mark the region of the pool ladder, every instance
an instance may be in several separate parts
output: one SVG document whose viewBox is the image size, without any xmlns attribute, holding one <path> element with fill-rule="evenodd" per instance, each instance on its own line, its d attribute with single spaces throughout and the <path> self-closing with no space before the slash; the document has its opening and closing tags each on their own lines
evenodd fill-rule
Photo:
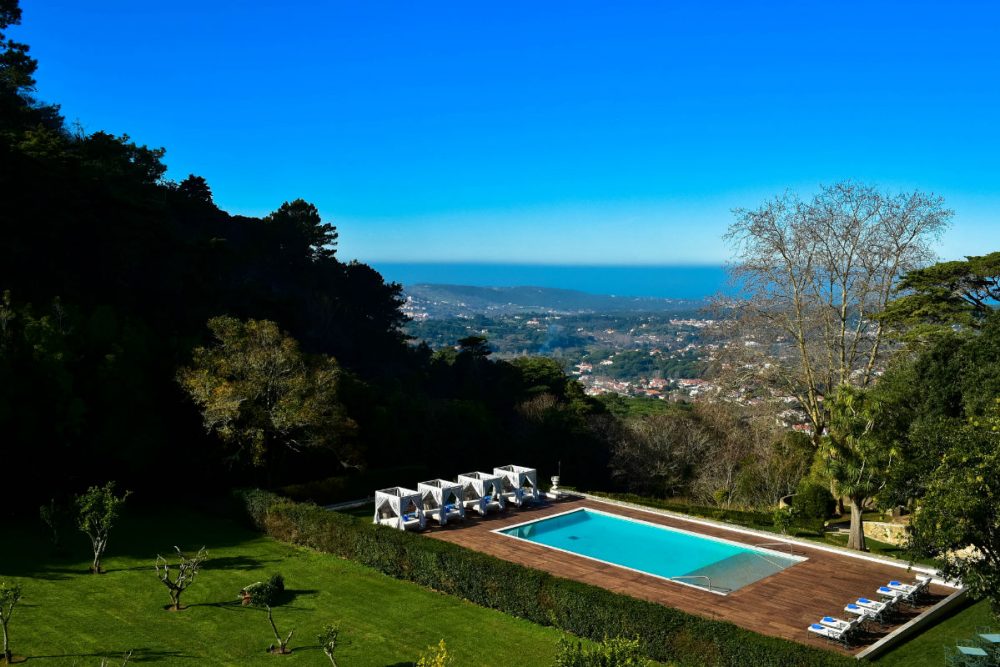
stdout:
<svg viewBox="0 0 1000 667">
<path fill-rule="evenodd" d="M 729 592 L 733 589 L 722 587 L 717 587 L 713 586 L 711 578 L 706 575 L 682 575 L 680 576 L 675 576 L 669 577 L 670 580 L 693 579 L 703 579 L 707 581 L 708 585 L 707 587 L 709 591 Z"/>
</svg>

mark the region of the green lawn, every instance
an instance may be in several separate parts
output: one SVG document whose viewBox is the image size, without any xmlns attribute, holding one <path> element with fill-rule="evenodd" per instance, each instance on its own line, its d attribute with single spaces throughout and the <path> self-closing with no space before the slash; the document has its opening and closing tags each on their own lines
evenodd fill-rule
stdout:
<svg viewBox="0 0 1000 667">
<path fill-rule="evenodd" d="M 185 510 L 153 511 L 125 518 L 112 534 L 104 575 L 88 575 L 88 544 L 80 533 L 65 536 L 73 543 L 73 557 L 53 558 L 41 530 L 32 525 L 6 525 L 0 559 L 0 579 L 17 579 L 24 584 L 24 597 L 11 622 L 12 647 L 16 655 L 27 656 L 31 665 L 99 665 L 103 656 L 112 657 L 135 648 L 134 663 L 151 662 L 164 665 L 329 665 L 317 646 L 316 635 L 325 623 L 339 623 L 342 629 L 341 665 L 403 665 L 415 660 L 424 649 L 444 637 L 457 665 L 551 665 L 562 633 L 385 576 L 356 564 L 274 541 L 225 520 Z M 175 544 L 192 551 L 206 544 L 211 558 L 182 600 L 189 608 L 176 614 L 162 609 L 169 601 L 166 589 L 156 579 L 151 565 L 158 551 L 167 555 Z M 285 576 L 289 600 L 273 612 L 280 631 L 295 628 L 291 656 L 270 656 L 264 651 L 273 640 L 263 611 L 234 604 L 240 587 L 265 578 L 277 570 Z"/>
<path fill-rule="evenodd" d="M 875 663 L 881 667 L 939 667 L 944 664 L 943 646 L 954 646 L 959 642 L 965 642 L 976 635 L 976 627 L 985 626 L 1000 627 L 997 621 L 991 614 L 988 601 L 982 601 L 967 607 L 878 659 Z"/>
</svg>

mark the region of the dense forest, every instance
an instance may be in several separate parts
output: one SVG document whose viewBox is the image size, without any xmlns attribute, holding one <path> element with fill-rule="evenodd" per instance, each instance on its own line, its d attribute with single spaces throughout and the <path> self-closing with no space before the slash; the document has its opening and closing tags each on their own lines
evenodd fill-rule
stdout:
<svg viewBox="0 0 1000 667">
<path fill-rule="evenodd" d="M 109 478 L 150 495 L 189 494 L 225 478 L 231 482 L 276 484 L 368 466 L 387 467 L 436 460 L 441 474 L 517 460 L 552 469 L 561 458 L 568 473 L 575 464 L 603 456 L 583 421 L 602 407 L 575 391 L 558 369 L 544 362 L 494 363 L 474 340 L 457 354 L 432 356 L 428 349 L 409 345 L 402 331 L 400 288 L 363 263 L 340 261 L 336 251 L 337 232 L 310 203 L 293 198 L 262 219 L 229 215 L 214 204 L 209 183 L 194 174 L 177 183 L 166 178 L 165 151 L 103 132 L 84 133 L 67 125 L 56 106 L 34 98 L 34 63 L 26 46 L 5 38 L 0 56 L 0 350 L 0 432 L 5 483 L 25 487 L 13 499 L 25 507 Z M 265 456 L 250 456 L 243 447 L 226 447 L 177 377 L 193 360 L 196 349 L 214 340 L 207 322 L 218 316 L 272 322 L 294 341 L 305 359 L 325 358 L 336 367 L 335 396 L 345 427 L 337 438 L 311 438 L 301 447 L 275 437 Z M 0 31 L 19 21 L 17 3 L 0 2 Z M 521 406 L 542 392 L 554 400 L 538 411 L 525 411 Z M 314 431 L 324 425 L 306 421 L 298 426 Z"/>
</svg>

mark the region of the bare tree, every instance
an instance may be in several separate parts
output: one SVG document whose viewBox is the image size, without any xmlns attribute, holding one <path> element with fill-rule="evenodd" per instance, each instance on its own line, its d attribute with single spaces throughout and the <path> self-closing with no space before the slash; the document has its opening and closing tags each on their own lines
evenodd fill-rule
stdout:
<svg viewBox="0 0 1000 667">
<path fill-rule="evenodd" d="M 174 547 L 178 557 L 178 563 L 175 575 L 171 576 L 170 566 L 166 559 L 158 555 L 154 565 L 158 578 L 167 588 L 170 594 L 171 604 L 168 609 L 178 611 L 182 609 L 180 599 L 183 592 L 193 583 L 202 563 L 207 559 L 208 553 L 204 545 L 194 556 L 189 557 L 182 552 L 178 546 Z"/>
<path fill-rule="evenodd" d="M 886 352 L 885 327 L 874 315 L 884 310 L 900 276 L 932 260 L 931 244 L 946 228 L 953 213 L 944 207 L 943 198 L 918 192 L 889 194 L 870 186 L 848 181 L 824 188 L 808 202 L 786 193 L 753 210 L 739 209 L 726 237 L 736 252 L 729 271 L 743 297 L 735 299 L 720 299 L 716 305 L 732 311 L 723 332 L 729 342 L 720 356 L 721 379 L 732 391 L 745 392 L 754 389 L 796 398 L 809 418 L 816 446 L 828 425 L 829 413 L 824 401 L 839 385 L 868 386 L 878 373 Z"/>
<path fill-rule="evenodd" d="M 613 435 L 612 455 L 609 465 L 613 477 L 625 483 L 631 491 L 643 494 L 674 496 L 685 492 L 698 466 L 711 446 L 711 435 L 693 415 L 682 413 L 645 416 L 629 419 Z"/>
</svg>

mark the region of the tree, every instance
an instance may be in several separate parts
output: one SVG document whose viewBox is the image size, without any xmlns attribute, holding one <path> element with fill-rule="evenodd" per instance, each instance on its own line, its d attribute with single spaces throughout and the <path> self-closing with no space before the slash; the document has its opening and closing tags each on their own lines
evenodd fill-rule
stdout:
<svg viewBox="0 0 1000 667">
<path fill-rule="evenodd" d="M 130 491 L 125 491 L 121 497 L 114 495 L 115 482 L 109 481 L 103 487 L 92 486 L 83 494 L 76 496 L 75 501 L 77 508 L 77 522 L 79 529 L 91 539 L 93 553 L 93 559 L 90 571 L 96 574 L 102 572 L 101 559 L 107 547 L 110 531 L 119 515 L 120 509 L 130 494 Z"/>
<path fill-rule="evenodd" d="M 44 504 L 39 507 L 39 517 L 49 530 L 54 549 L 59 552 L 60 546 L 60 528 L 63 521 L 63 510 L 53 497 L 48 503 Z"/>
<path fill-rule="evenodd" d="M 627 419 L 614 439 L 610 465 L 612 478 L 627 485 L 630 491 L 642 494 L 661 496 L 671 496 L 684 493 L 688 488 L 697 468 L 713 445 L 712 433 L 700 423 L 695 415 L 680 412 Z"/>
<path fill-rule="evenodd" d="M 744 297 L 717 302 L 732 313 L 724 332 L 729 341 L 722 356 L 723 380 L 739 392 L 762 384 L 774 394 L 796 397 L 809 418 L 817 447 L 830 419 L 824 398 L 841 385 L 868 386 L 875 377 L 886 354 L 884 324 L 874 316 L 884 311 L 900 275 L 918 268 L 931 259 L 931 243 L 945 229 L 952 214 L 938 197 L 918 192 L 893 195 L 850 181 L 823 188 L 808 202 L 786 193 L 753 210 L 739 209 L 726 237 L 735 249 L 735 260 L 729 272 Z"/>
<path fill-rule="evenodd" d="M 321 448 L 334 451 L 353 427 L 353 422 L 346 418 L 337 399 L 337 390 L 341 372 L 338 364 L 331 356 L 303 354 L 294 339 L 282 332 L 275 323 L 264 320 L 241 321 L 230 317 L 216 317 L 207 322 L 216 342 L 211 346 L 194 349 L 192 365 L 179 371 L 178 380 L 201 410 L 206 431 L 216 434 L 232 451 L 231 462 L 248 458 L 253 465 L 262 466 L 282 452 Z"/>
<path fill-rule="evenodd" d="M 1000 474 L 1000 399 L 996 399 L 992 412 L 981 419 L 974 419 L 953 432 L 949 447 L 930 476 L 926 492 L 913 519 L 910 549 L 917 554 L 933 558 L 942 564 L 941 573 L 946 577 L 960 579 L 975 597 L 988 597 L 995 613 L 1000 614 Z"/>
<path fill-rule="evenodd" d="M 323 651 L 330 661 L 332 667 L 338 667 L 335 655 L 338 645 L 340 630 L 337 625 L 327 624 L 324 628 L 322 633 L 317 636 Z"/>
<path fill-rule="evenodd" d="M 323 223 L 317 208 L 312 204 L 300 199 L 289 202 L 285 202 L 274 212 L 263 219 L 264 224 L 273 231 L 279 251 L 299 256 L 306 255 L 314 261 L 333 258 L 336 252 L 338 233 L 335 227 L 327 223 Z"/>
<path fill-rule="evenodd" d="M 865 390 L 842 385 L 837 392 L 832 412 L 830 434 L 826 439 L 828 467 L 838 493 L 849 500 L 851 509 L 850 530 L 847 548 L 867 551 L 863 525 L 863 513 L 866 503 L 878 494 L 885 485 L 886 469 L 891 466 L 894 449 L 885 439 L 895 436 L 883 423 L 884 406 L 872 398 Z"/>
<path fill-rule="evenodd" d="M 284 588 L 284 579 L 279 575 L 275 575 L 267 582 L 258 582 L 244 588 L 241 592 L 245 595 L 244 599 L 252 606 L 265 609 L 267 618 L 276 642 L 269 647 L 268 652 L 275 654 L 286 654 L 291 653 L 288 644 L 294 632 L 294 629 L 289 631 L 283 640 L 273 618 L 272 606 L 276 603 L 278 597 Z"/>
<path fill-rule="evenodd" d="M 158 555 L 154 565 L 158 578 L 167 588 L 170 594 L 171 604 L 168 609 L 179 612 L 182 608 L 180 599 L 182 594 L 194 581 L 202 564 L 208 557 L 208 553 L 204 546 L 193 556 L 189 557 L 182 552 L 179 547 L 174 546 L 178 559 L 176 574 L 172 577 L 170 571 L 170 566 L 166 559 Z"/>
<path fill-rule="evenodd" d="M 454 662 L 448 652 L 445 640 L 441 639 L 439 643 L 436 647 L 429 647 L 427 651 L 417 660 L 416 667 L 446 667 Z"/>
<path fill-rule="evenodd" d="M 3 644 L 4 656 L 6 664 L 11 664 L 13 659 L 9 638 L 9 630 L 8 626 L 14 609 L 22 596 L 22 588 L 20 584 L 4 581 L 0 581 L 0 626 L 3 632 Z"/>
<path fill-rule="evenodd" d="M 177 185 L 177 191 L 190 201 L 201 205 L 214 206 L 213 197 L 210 187 L 204 177 L 191 174 Z"/>
<path fill-rule="evenodd" d="M 910 336 L 950 330 L 951 325 L 957 324 L 976 328 L 995 310 L 995 305 L 1000 299 L 1000 251 L 981 256 L 967 256 L 965 260 L 942 262 L 907 273 L 899 283 L 896 290 L 901 295 L 888 304 L 882 315 L 883 321 L 911 328 Z"/>
</svg>

